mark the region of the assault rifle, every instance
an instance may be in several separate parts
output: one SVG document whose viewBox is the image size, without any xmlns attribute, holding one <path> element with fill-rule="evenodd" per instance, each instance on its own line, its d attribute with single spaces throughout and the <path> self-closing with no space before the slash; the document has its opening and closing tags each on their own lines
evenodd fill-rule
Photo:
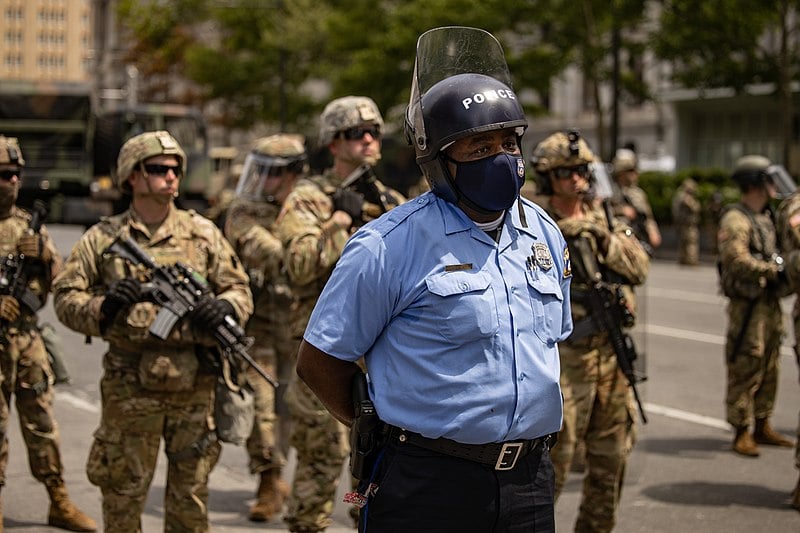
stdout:
<svg viewBox="0 0 800 533">
<path fill-rule="evenodd" d="M 33 314 L 43 307 L 43 303 L 38 296 L 28 289 L 27 284 L 35 261 L 23 255 L 9 254 L 0 262 L 0 294 L 12 296 Z M 32 215 L 27 232 L 31 234 L 38 234 L 47 215 L 47 205 L 41 200 L 37 200 L 33 203 Z"/>
<path fill-rule="evenodd" d="M 119 236 L 103 253 L 116 255 L 129 261 L 134 265 L 142 265 L 149 270 L 150 281 L 143 284 L 143 289 L 153 301 L 161 307 L 149 329 L 150 333 L 160 339 L 167 339 L 177 321 L 213 296 L 206 280 L 190 267 L 180 262 L 167 266 L 159 266 L 132 238 Z M 212 333 L 220 348 L 222 355 L 234 368 L 238 368 L 237 363 L 243 362 L 254 369 L 257 373 L 274 387 L 278 388 L 278 382 L 272 377 L 247 353 L 247 349 L 252 345 L 253 339 L 248 337 L 233 317 L 226 315 L 222 324 L 215 329 Z M 231 387 L 229 376 L 223 376 Z"/>
<path fill-rule="evenodd" d="M 365 201 L 377 205 L 382 213 L 388 212 L 392 206 L 388 204 L 386 197 L 381 192 L 376 183 L 377 179 L 372 166 L 368 164 L 362 164 L 347 176 L 340 186 L 339 189 L 350 189 L 362 195 Z"/>
<path fill-rule="evenodd" d="M 569 241 L 569 246 L 573 269 L 580 279 L 585 279 L 589 285 L 588 299 L 591 312 L 591 319 L 596 329 L 607 332 L 619 366 L 631 387 L 642 421 L 646 425 L 647 420 L 636 384 L 647 379 L 644 375 L 635 371 L 634 362 L 638 356 L 633 340 L 622 328 L 633 326 L 633 316 L 625 304 L 625 297 L 619 284 L 604 281 L 595 256 L 587 239 L 581 235 Z M 578 331 L 577 323 L 572 338 L 585 336 L 588 331 Z"/>
</svg>

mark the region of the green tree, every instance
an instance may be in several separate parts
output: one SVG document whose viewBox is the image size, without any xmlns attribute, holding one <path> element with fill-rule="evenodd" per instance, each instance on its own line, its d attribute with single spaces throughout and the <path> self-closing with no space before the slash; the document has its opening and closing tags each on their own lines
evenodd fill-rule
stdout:
<svg viewBox="0 0 800 533">
<path fill-rule="evenodd" d="M 653 48 L 659 57 L 672 63 L 672 79 L 686 87 L 706 88 L 727 87 L 741 93 L 748 84 L 772 83 L 781 108 L 781 126 L 784 162 L 789 162 L 793 118 L 795 114 L 795 106 L 792 96 L 791 83 L 798 80 L 800 61 L 797 34 L 800 29 L 800 2 L 793 0 L 672 0 L 664 2 L 660 29 L 653 39 Z"/>
</svg>

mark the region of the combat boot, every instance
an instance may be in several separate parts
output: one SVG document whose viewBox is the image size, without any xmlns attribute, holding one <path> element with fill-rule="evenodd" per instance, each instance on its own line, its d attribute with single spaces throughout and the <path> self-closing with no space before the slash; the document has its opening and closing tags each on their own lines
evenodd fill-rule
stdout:
<svg viewBox="0 0 800 533">
<path fill-rule="evenodd" d="M 792 494 L 792 499 L 791 506 L 796 510 L 800 511 L 800 478 L 799 476 L 797 484 Z"/>
<path fill-rule="evenodd" d="M 260 473 L 260 481 L 256 496 L 257 500 L 251 507 L 249 513 L 249 520 L 256 522 L 261 522 L 268 521 L 282 510 L 283 504 L 289 493 L 289 487 L 281 478 L 281 473 L 279 468 L 273 468 Z"/>
<path fill-rule="evenodd" d="M 794 442 L 786 438 L 782 435 L 776 432 L 771 426 L 767 418 L 762 419 L 756 419 L 756 422 L 753 437 L 756 443 L 760 444 L 784 447 L 794 447 Z"/>
<path fill-rule="evenodd" d="M 758 457 L 760 453 L 756 444 L 747 427 L 746 427 L 736 429 L 736 434 L 732 448 L 734 452 L 738 453 L 745 456 L 754 457 Z"/>
<path fill-rule="evenodd" d="M 63 483 L 64 482 L 60 480 L 54 483 L 48 483 L 47 488 L 51 503 L 48 518 L 48 525 L 55 527 L 72 531 L 88 532 L 92 532 L 97 530 L 96 522 L 77 508 L 70 499 Z"/>
</svg>

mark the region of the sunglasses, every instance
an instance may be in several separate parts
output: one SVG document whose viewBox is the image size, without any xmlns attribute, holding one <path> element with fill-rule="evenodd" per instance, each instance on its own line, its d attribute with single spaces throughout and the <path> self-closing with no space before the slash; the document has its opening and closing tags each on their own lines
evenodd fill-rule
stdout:
<svg viewBox="0 0 800 533">
<path fill-rule="evenodd" d="M 554 169 L 554 173 L 557 179 L 567 179 L 571 178 L 573 174 L 576 174 L 583 178 L 587 178 L 590 174 L 589 165 L 584 164 L 571 167 L 561 167 Z"/>
<path fill-rule="evenodd" d="M 147 174 L 157 175 L 161 175 L 165 176 L 170 169 L 176 177 L 181 177 L 182 173 L 182 166 L 175 166 L 155 164 L 144 164 L 143 167 Z"/>
<path fill-rule="evenodd" d="M 16 175 L 20 180 L 22 177 L 22 169 L 9 170 L 0 171 L 0 179 L 6 181 L 10 181 Z"/>
<path fill-rule="evenodd" d="M 355 127 L 340 131 L 337 135 L 347 140 L 359 140 L 363 139 L 365 135 L 369 133 L 375 140 L 381 137 L 380 127 L 377 125 L 373 125 L 369 126 L 365 126 Z"/>
</svg>

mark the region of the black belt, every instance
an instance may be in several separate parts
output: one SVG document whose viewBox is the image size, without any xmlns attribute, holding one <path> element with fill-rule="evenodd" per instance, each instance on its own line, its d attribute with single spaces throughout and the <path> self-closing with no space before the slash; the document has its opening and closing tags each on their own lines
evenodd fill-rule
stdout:
<svg viewBox="0 0 800 533">
<path fill-rule="evenodd" d="M 388 437 L 390 441 L 394 439 L 403 444 L 410 444 L 443 454 L 468 460 L 491 466 L 496 470 L 509 470 L 513 469 L 518 459 L 527 455 L 542 445 L 550 446 L 553 434 L 530 440 L 511 441 L 502 443 L 474 444 L 464 444 L 445 438 L 432 439 L 394 426 L 388 426 Z"/>
</svg>

